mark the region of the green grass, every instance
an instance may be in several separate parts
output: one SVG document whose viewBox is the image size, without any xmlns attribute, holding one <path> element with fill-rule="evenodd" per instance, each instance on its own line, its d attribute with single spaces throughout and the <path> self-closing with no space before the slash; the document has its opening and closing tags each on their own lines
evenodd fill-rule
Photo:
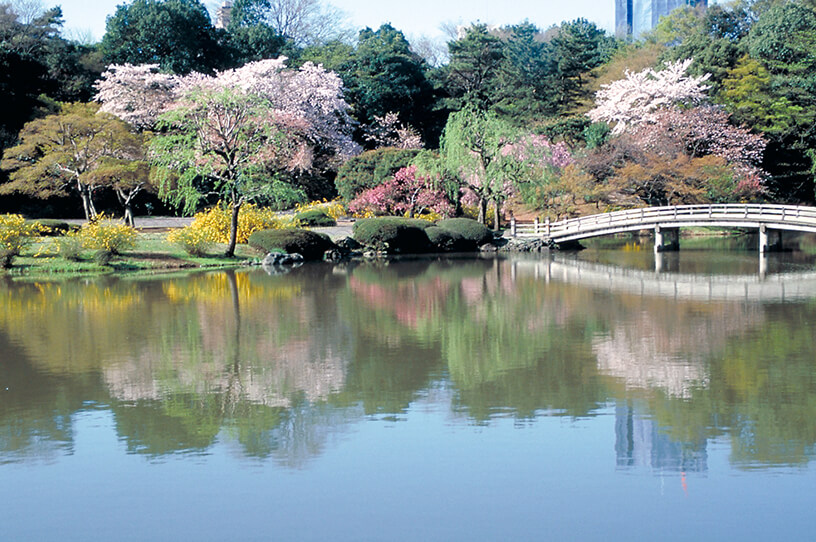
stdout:
<svg viewBox="0 0 816 542">
<path fill-rule="evenodd" d="M 83 250 L 78 261 L 72 261 L 55 255 L 55 251 L 52 247 L 52 239 L 40 238 L 25 249 L 22 254 L 13 260 L 12 267 L 1 273 L 7 275 L 85 275 L 121 272 L 152 272 L 179 269 L 233 267 L 258 259 L 262 256 L 258 251 L 246 245 L 236 245 L 235 258 L 227 258 L 223 256 L 226 249 L 226 244 L 215 244 L 208 254 L 201 256 L 191 256 L 175 244 L 167 242 L 165 233 L 140 233 L 137 238 L 135 248 L 126 251 L 121 255 L 113 256 L 107 264 L 96 263 L 93 250 Z"/>
</svg>

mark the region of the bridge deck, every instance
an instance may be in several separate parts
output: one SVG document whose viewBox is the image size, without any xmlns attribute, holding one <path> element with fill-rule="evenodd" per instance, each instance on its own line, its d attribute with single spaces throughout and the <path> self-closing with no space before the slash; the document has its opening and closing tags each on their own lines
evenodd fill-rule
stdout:
<svg viewBox="0 0 816 542">
<path fill-rule="evenodd" d="M 658 226 L 666 228 L 701 227 L 759 228 L 763 226 L 777 230 L 816 232 L 816 208 L 804 206 L 751 204 L 715 204 L 711 205 L 697 205 L 641 208 L 600 214 L 548 223 L 536 223 L 532 225 L 515 225 L 510 227 L 514 235 L 521 237 L 538 237 L 549 238 L 556 242 L 563 242 L 619 233 L 654 228 Z"/>
</svg>

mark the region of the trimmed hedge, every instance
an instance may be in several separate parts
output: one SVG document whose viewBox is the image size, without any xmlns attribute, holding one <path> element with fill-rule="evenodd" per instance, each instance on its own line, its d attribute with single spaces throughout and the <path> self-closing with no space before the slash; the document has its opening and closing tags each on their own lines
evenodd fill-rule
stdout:
<svg viewBox="0 0 816 542">
<path fill-rule="evenodd" d="M 288 253 L 297 253 L 302 255 L 305 260 L 321 260 L 325 251 L 337 248 L 328 235 L 307 230 L 292 228 L 284 229 L 262 230 L 249 235 L 248 245 L 267 253 L 277 250 L 283 250 Z"/>
<path fill-rule="evenodd" d="M 437 222 L 436 226 L 444 230 L 448 231 L 461 237 L 464 243 L 463 249 L 467 250 L 471 250 L 493 241 L 493 234 L 489 228 L 475 220 L 467 218 L 451 218 L 441 220 Z"/>
<path fill-rule="evenodd" d="M 454 252 L 467 250 L 467 248 L 470 244 L 458 233 L 436 226 L 431 226 L 425 230 L 431 242 L 437 250 L 444 252 Z"/>
<path fill-rule="evenodd" d="M 398 217 L 378 217 L 358 220 L 353 227 L 353 239 L 365 246 L 389 252 L 416 253 L 427 252 L 432 249 L 432 244 L 425 230 L 433 225 L 429 222 L 418 219 L 410 219 Z"/>
<path fill-rule="evenodd" d="M 336 220 L 330 216 L 322 209 L 310 209 L 297 214 L 295 218 L 302 226 L 317 227 L 323 227 L 336 226 Z"/>
<path fill-rule="evenodd" d="M 372 188 L 393 177 L 398 170 L 409 165 L 419 152 L 418 150 L 391 148 L 383 148 L 365 152 L 346 161 L 339 169 L 334 182 L 338 193 L 344 201 L 349 202 L 366 189 Z"/>
</svg>

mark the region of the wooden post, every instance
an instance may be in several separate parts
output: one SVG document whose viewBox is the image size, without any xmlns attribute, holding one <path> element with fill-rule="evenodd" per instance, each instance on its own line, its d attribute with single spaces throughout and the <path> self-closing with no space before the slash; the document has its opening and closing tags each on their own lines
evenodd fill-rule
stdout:
<svg viewBox="0 0 816 542">
<path fill-rule="evenodd" d="M 535 235 L 539 235 L 540 231 L 540 221 L 538 217 L 536 217 L 534 221 L 534 231 Z"/>
<path fill-rule="evenodd" d="M 516 220 L 514 216 L 512 216 L 510 220 L 510 227 L 511 237 L 516 237 L 517 233 Z"/>
</svg>

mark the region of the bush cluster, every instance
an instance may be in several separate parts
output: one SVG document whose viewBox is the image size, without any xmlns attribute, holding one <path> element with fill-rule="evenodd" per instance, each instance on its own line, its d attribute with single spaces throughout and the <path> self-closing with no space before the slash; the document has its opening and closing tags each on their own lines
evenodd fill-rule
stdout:
<svg viewBox="0 0 816 542">
<path fill-rule="evenodd" d="M 300 212 L 295 215 L 295 219 L 300 226 L 309 227 L 325 227 L 336 226 L 337 223 L 335 219 L 328 214 L 325 210 L 318 208 L 315 208 Z"/>
<path fill-rule="evenodd" d="M 166 237 L 167 241 L 176 245 L 189 254 L 196 256 L 202 256 L 207 254 L 214 244 L 210 232 L 204 228 L 196 228 L 190 226 L 179 228 L 172 231 Z"/>
<path fill-rule="evenodd" d="M 83 225 L 75 235 L 79 235 L 82 241 L 82 247 L 94 249 L 102 253 L 110 255 L 119 255 L 125 250 L 133 248 L 135 244 L 137 233 L 133 227 L 123 224 L 117 224 L 111 223 L 110 219 L 102 214 Z"/>
<path fill-rule="evenodd" d="M 252 233 L 256 231 L 288 227 L 292 225 L 291 219 L 278 218 L 272 210 L 249 203 L 242 205 L 238 219 L 237 243 L 246 243 Z M 193 220 L 189 227 L 195 230 L 203 230 L 212 242 L 223 243 L 229 243 L 230 229 L 231 209 L 219 204 L 209 209 L 195 214 Z"/>
<path fill-rule="evenodd" d="M 249 239 L 249 245 L 264 252 L 270 252 L 282 250 L 288 253 L 297 253 L 302 255 L 305 260 L 321 260 L 325 251 L 337 248 L 328 235 L 296 228 L 286 228 L 284 229 L 265 230 L 254 232 Z"/>
<path fill-rule="evenodd" d="M 325 200 L 314 201 L 304 204 L 297 204 L 295 207 L 295 213 L 299 214 L 316 209 L 321 211 L 335 220 L 346 215 L 347 213 L 346 209 L 342 202 L 338 199 L 329 201 Z"/>
<path fill-rule="evenodd" d="M 450 218 L 437 221 L 436 226 L 452 233 L 462 238 L 470 249 L 475 249 L 493 240 L 493 233 L 489 228 L 475 220 L 468 218 Z"/>
<path fill-rule="evenodd" d="M 5 214 L 0 216 L 0 267 L 7 268 L 11 266 L 13 258 L 21 253 L 22 249 L 30 243 L 32 239 L 47 231 L 47 228 L 35 222 L 28 222 L 23 216 L 16 214 Z"/>
<path fill-rule="evenodd" d="M 413 219 L 398 217 L 375 217 L 358 220 L 353 227 L 353 238 L 362 245 L 378 250 L 393 253 L 397 252 L 408 253 L 420 253 L 430 251 L 432 247 L 431 242 L 424 230 L 433 224 L 420 219 Z"/>
<path fill-rule="evenodd" d="M 489 229 L 473 220 L 465 218 L 444 219 L 434 224 L 425 220 L 396 217 L 377 217 L 358 220 L 354 225 L 353 236 L 355 240 L 365 246 L 378 250 L 394 253 L 419 253 L 435 251 L 443 252 L 470 251 L 476 250 L 480 246 L 491 241 L 493 236 Z"/>
<path fill-rule="evenodd" d="M 189 254 L 199 256 L 206 254 L 215 243 L 228 243 L 230 232 L 231 209 L 219 204 L 211 208 L 194 215 L 192 223 L 188 226 L 170 232 L 167 237 L 168 241 L 177 245 Z M 291 227 L 294 223 L 292 218 L 277 217 L 271 209 L 260 207 L 254 204 L 244 204 L 241 208 L 238 220 L 237 243 L 246 243 L 253 232 L 264 230 Z"/>
</svg>

